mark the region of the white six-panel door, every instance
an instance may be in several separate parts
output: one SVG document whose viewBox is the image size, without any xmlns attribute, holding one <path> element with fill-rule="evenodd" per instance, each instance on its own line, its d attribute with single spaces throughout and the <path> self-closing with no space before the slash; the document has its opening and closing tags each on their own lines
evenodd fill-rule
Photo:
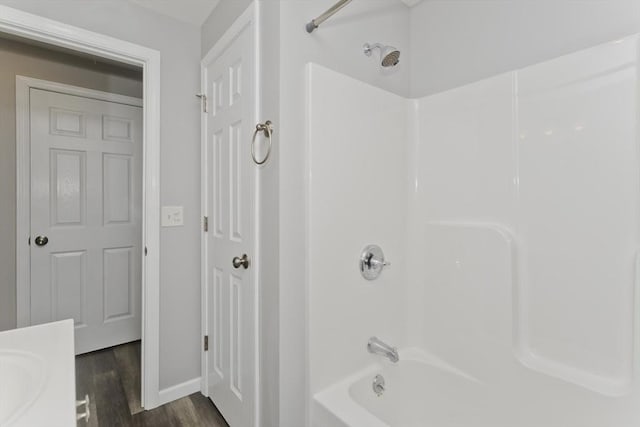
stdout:
<svg viewBox="0 0 640 427">
<path fill-rule="evenodd" d="M 31 228 L 30 260 L 31 272 L 30 301 L 31 325 L 69 318 L 74 318 L 76 354 L 83 353 L 139 339 L 141 334 L 141 246 L 142 166 L 142 109 L 138 107 L 31 88 L 30 93 L 31 182 Z"/>
<path fill-rule="evenodd" d="M 207 211 L 209 219 L 207 238 L 208 257 L 206 261 L 207 277 L 206 287 L 207 303 L 206 318 L 209 347 L 206 359 L 206 381 L 208 394 L 232 427 L 252 427 L 255 421 L 256 363 L 256 289 L 255 270 L 252 257 L 255 253 L 254 207 L 254 184 L 256 168 L 251 159 L 250 143 L 255 125 L 254 51 L 253 30 L 249 24 L 206 69 L 208 105 L 206 142 L 207 156 Z M 247 254 L 250 261 L 248 268 L 232 266 L 232 259 Z"/>
</svg>

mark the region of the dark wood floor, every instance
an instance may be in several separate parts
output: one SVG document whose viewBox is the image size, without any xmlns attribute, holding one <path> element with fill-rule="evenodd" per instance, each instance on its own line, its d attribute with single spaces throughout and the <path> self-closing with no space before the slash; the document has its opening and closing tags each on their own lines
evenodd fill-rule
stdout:
<svg viewBox="0 0 640 427">
<path fill-rule="evenodd" d="M 126 427 L 130 426 L 177 427 L 207 426 L 214 427 L 229 427 L 211 401 L 199 393 L 196 393 L 153 410 L 145 411 L 140 407 L 140 341 L 90 353 L 76 357 L 76 386 L 78 399 L 84 399 L 85 394 L 89 394 L 91 416 L 87 425 L 91 427 Z M 81 421 L 78 425 L 83 426 L 85 422 Z"/>
</svg>

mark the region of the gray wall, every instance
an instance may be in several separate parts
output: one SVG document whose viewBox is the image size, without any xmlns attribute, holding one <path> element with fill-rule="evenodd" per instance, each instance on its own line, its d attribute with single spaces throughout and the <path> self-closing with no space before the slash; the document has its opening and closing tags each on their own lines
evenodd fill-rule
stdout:
<svg viewBox="0 0 640 427">
<path fill-rule="evenodd" d="M 411 96 L 419 97 L 452 88 L 569 53 L 640 31 L 640 2 L 633 0 L 462 0 L 451 1 L 431 0 L 423 2 L 411 9 Z"/>
<path fill-rule="evenodd" d="M 140 98 L 142 97 L 142 71 L 126 69 L 102 63 L 95 63 L 89 58 L 83 58 L 30 45 L 14 40 L 0 39 L 0 108 L 0 219 L 0 268 L 0 330 L 12 329 L 16 327 L 16 196 L 16 112 L 15 87 L 16 75 L 20 75 Z"/>
<path fill-rule="evenodd" d="M 200 185 L 200 104 L 194 95 L 200 91 L 200 28 L 161 15 L 123 0 L 101 0 L 87 1 L 65 0 L 0 0 L 1 4 L 158 50 L 161 55 L 161 204 L 184 206 L 185 227 L 163 228 L 161 232 L 160 265 L 160 390 L 200 377 Z"/>
<path fill-rule="evenodd" d="M 269 164 L 261 169 L 260 184 L 262 202 L 260 220 L 261 240 L 260 303 L 260 368 L 261 403 L 260 414 L 263 427 L 280 427 L 279 400 L 279 373 L 280 353 L 278 343 L 280 338 L 279 321 L 279 255 L 278 244 L 280 231 L 279 224 L 279 195 L 280 136 L 278 132 L 274 134 L 272 157 Z M 262 83 L 261 94 L 261 120 L 270 120 L 274 123 L 281 123 L 279 98 L 280 92 L 279 78 L 280 74 L 280 44 L 279 32 L 272 30 L 280 27 L 280 3 L 276 1 L 262 2 L 260 22 L 261 34 L 261 51 L 269 53 L 261 56 L 262 60 L 260 74 Z"/>
<path fill-rule="evenodd" d="M 207 53 L 215 44 L 229 27 L 247 8 L 252 2 L 252 0 L 221 0 L 203 24 L 201 28 L 201 53 L 204 58 Z"/>
</svg>

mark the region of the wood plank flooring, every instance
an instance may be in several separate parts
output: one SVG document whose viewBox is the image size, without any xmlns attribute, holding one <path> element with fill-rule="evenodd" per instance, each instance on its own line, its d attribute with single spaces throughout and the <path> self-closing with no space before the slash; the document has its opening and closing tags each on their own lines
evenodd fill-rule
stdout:
<svg viewBox="0 0 640 427">
<path fill-rule="evenodd" d="M 85 394 L 89 394 L 91 416 L 87 426 L 92 427 L 137 427 L 141 426 L 164 427 L 194 427 L 198 426 L 215 427 L 228 427 L 228 425 L 211 401 L 199 393 L 196 393 L 153 410 L 145 411 L 140 407 L 140 341 L 135 342 L 82 355 L 76 357 L 76 391 L 78 399 L 84 399 Z M 85 425 L 83 420 L 78 425 Z"/>
</svg>

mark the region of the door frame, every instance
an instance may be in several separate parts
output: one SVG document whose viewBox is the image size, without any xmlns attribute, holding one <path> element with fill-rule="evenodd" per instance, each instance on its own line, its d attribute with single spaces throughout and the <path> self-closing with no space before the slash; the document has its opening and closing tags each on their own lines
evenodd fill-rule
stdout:
<svg viewBox="0 0 640 427">
<path fill-rule="evenodd" d="M 16 257 L 17 324 L 18 328 L 30 326 L 31 311 L 30 302 L 31 289 L 30 270 L 30 248 L 28 237 L 30 233 L 30 212 L 31 177 L 30 158 L 31 149 L 30 126 L 30 89 L 39 89 L 63 94 L 128 105 L 138 107 L 143 107 L 143 99 L 69 85 L 57 82 L 16 75 L 16 177 L 17 189 L 21 190 L 16 192 L 16 233 L 17 237 L 16 246 L 17 259 Z"/>
<path fill-rule="evenodd" d="M 261 8 L 259 1 L 254 1 L 247 8 L 233 23 L 207 53 L 201 61 L 200 65 L 201 77 L 201 94 L 208 95 L 207 72 L 207 67 L 218 59 L 247 26 L 253 26 L 254 72 L 254 89 L 255 103 L 253 111 L 254 118 L 260 118 L 261 92 L 261 80 L 260 76 L 261 60 L 259 16 Z M 261 423 L 260 412 L 261 405 L 260 390 L 261 377 L 260 364 L 260 299 L 260 237 L 259 228 L 260 206 L 259 188 L 260 180 L 260 166 L 256 171 L 254 185 L 254 253 L 250 260 L 254 269 L 255 303 L 254 311 L 255 315 L 254 324 L 255 335 L 254 352 L 255 375 L 254 384 L 254 427 L 259 427 Z M 208 231 L 201 231 L 201 329 L 203 337 L 209 335 L 208 326 L 207 293 L 208 271 Z M 202 110 L 201 129 L 201 218 L 208 217 L 208 185 L 207 178 L 209 173 L 207 161 L 207 143 L 208 115 Z M 203 345 L 201 349 L 201 393 L 208 397 L 207 355 Z M 209 105 L 215 100 L 210 100 Z"/>
<path fill-rule="evenodd" d="M 142 339 L 141 404 L 146 410 L 160 406 L 159 385 L 159 289 L 160 265 L 160 99 L 160 52 L 156 50 L 8 7 L 0 5 L 0 32 L 6 33 L 124 63 L 141 67 L 143 71 L 143 178 L 142 247 L 149 252 L 142 255 Z M 28 258 L 27 234 L 16 234 L 18 246 L 16 269 L 18 280 L 24 281 L 28 274 L 28 264 L 23 261 Z M 17 195 L 30 191 L 28 182 L 24 180 L 25 172 L 29 177 L 29 170 L 17 169 Z M 16 164 L 19 168 L 19 160 L 29 155 L 24 146 L 18 146 Z M 23 215 L 24 207 L 17 214 Z M 18 222 L 23 218 L 18 216 Z"/>
</svg>

